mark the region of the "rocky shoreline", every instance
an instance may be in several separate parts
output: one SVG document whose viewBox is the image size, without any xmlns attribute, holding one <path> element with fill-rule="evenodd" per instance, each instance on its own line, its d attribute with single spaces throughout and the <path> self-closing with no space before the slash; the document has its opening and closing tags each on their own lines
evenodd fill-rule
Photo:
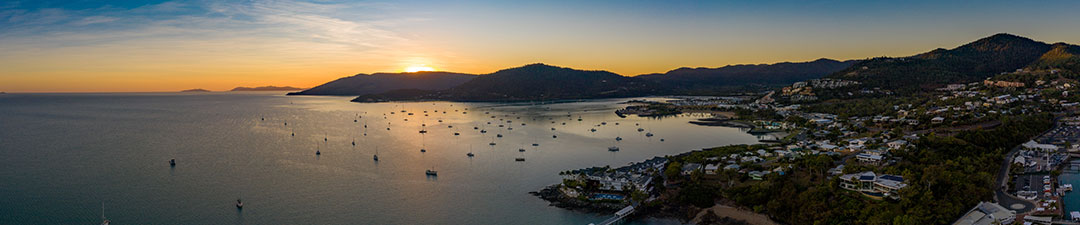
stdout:
<svg viewBox="0 0 1080 225">
<path fill-rule="evenodd" d="M 613 213 L 625 207 L 625 204 L 615 203 L 597 203 L 569 197 L 564 195 L 558 190 L 559 184 L 547 186 L 539 191 L 530 192 L 531 195 L 537 196 L 549 202 L 549 206 L 552 206 L 565 209 L 582 212 L 591 213 L 608 214 Z"/>
</svg>

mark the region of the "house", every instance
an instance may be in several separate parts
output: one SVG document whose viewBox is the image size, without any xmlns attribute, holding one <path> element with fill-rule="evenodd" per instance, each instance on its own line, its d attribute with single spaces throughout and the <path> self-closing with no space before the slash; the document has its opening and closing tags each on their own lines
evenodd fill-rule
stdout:
<svg viewBox="0 0 1080 225">
<path fill-rule="evenodd" d="M 840 175 L 842 174 L 844 169 L 844 165 L 839 165 L 836 167 L 832 168 L 827 171 L 830 175 L 835 176 Z"/>
<path fill-rule="evenodd" d="M 718 164 L 709 164 L 704 167 L 704 173 L 707 175 L 717 175 L 718 173 L 719 168 L 720 168 Z"/>
<path fill-rule="evenodd" d="M 945 118 L 941 117 L 935 117 L 931 119 L 931 123 L 934 124 L 938 124 L 943 123 Z"/>
<path fill-rule="evenodd" d="M 989 202 L 981 202 L 970 210 L 954 223 L 954 225 L 980 225 L 1003 224 L 1014 224 L 1016 211 L 1009 210 L 997 204 Z"/>
<path fill-rule="evenodd" d="M 730 164 L 726 166 L 723 168 L 726 170 L 739 170 L 740 168 L 740 166 L 736 164 Z"/>
<path fill-rule="evenodd" d="M 682 175 L 687 176 L 691 175 L 694 171 L 697 171 L 702 169 L 702 165 L 697 163 L 688 163 L 682 166 L 681 173 Z"/>
<path fill-rule="evenodd" d="M 898 191 L 907 186 L 902 177 L 895 175 L 877 175 L 871 171 L 854 174 L 845 174 L 840 177 L 841 182 L 840 187 L 847 190 L 856 191 L 872 197 L 885 197 L 895 199 L 899 199 Z"/>
<path fill-rule="evenodd" d="M 752 171 L 747 174 L 749 175 L 751 179 L 756 180 L 763 180 L 764 176 L 770 172 L 764 171 Z"/>
<path fill-rule="evenodd" d="M 902 148 L 908 144 L 908 142 L 904 140 L 896 140 L 894 141 L 889 142 L 886 144 L 889 148 L 894 150 Z"/>
<path fill-rule="evenodd" d="M 873 165 L 880 165 L 884 158 L 883 155 L 879 154 L 867 153 L 860 153 L 856 155 L 856 159 L 861 163 Z"/>
</svg>

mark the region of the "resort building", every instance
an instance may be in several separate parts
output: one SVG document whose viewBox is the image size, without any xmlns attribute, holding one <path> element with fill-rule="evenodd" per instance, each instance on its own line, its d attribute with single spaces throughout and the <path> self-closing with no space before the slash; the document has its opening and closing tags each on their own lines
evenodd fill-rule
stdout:
<svg viewBox="0 0 1080 225">
<path fill-rule="evenodd" d="M 898 191 L 907 186 L 902 177 L 895 175 L 877 175 L 871 171 L 854 174 L 847 174 L 840 176 L 841 181 L 840 186 L 845 189 L 853 191 L 857 191 L 872 197 L 888 197 L 894 199 L 899 199 Z"/>
<path fill-rule="evenodd" d="M 1032 140 L 1021 145 L 1026 149 L 1031 150 L 1040 150 L 1050 152 L 1059 150 L 1058 149 L 1058 147 L 1054 145 L 1050 144 L 1042 144 L 1038 143 L 1033 140 Z"/>
<path fill-rule="evenodd" d="M 970 210 L 954 223 L 954 225 L 981 225 L 1004 224 L 1013 224 L 1016 212 L 1005 208 L 997 204 L 988 202 L 980 202 L 978 205 Z"/>
</svg>

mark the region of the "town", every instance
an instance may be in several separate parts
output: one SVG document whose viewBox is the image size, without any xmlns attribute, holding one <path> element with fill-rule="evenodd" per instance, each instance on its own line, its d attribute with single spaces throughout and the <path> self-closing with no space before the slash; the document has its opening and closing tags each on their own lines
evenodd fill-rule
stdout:
<svg viewBox="0 0 1080 225">
<path fill-rule="evenodd" d="M 951 84 L 914 97 L 896 97 L 892 91 L 859 88 L 858 82 L 832 79 L 798 82 L 755 99 L 678 97 L 666 102 L 641 101 L 616 113 L 656 117 L 659 108 L 672 112 L 712 112 L 721 121 L 752 125 L 753 131 L 783 135 L 780 139 L 761 144 L 725 146 L 652 159 L 620 168 L 599 167 L 562 172 L 563 182 L 546 189 L 545 199 L 555 202 L 575 201 L 578 208 L 603 208 L 621 218 L 632 212 L 672 216 L 696 224 L 711 224 L 717 219 L 711 209 L 718 205 L 733 206 L 751 213 L 763 214 L 780 223 L 799 221 L 836 221 L 846 217 L 870 222 L 877 218 L 895 218 L 883 222 L 906 221 L 908 215 L 900 215 L 900 208 L 928 204 L 926 198 L 940 198 L 963 205 L 926 213 L 933 223 L 974 224 L 1045 224 L 1070 222 L 1080 218 L 1080 212 L 1066 210 L 1063 203 L 1072 192 L 1072 183 L 1080 179 L 1062 179 L 1066 176 L 1080 177 L 1080 164 L 1070 161 L 1080 156 L 1080 117 L 1073 112 L 1080 99 L 1068 93 L 1076 90 L 1076 81 L 1067 79 L 1035 80 L 1029 84 L 1019 81 L 997 80 L 1018 73 L 1032 73 L 1024 69 L 979 82 Z M 808 103 L 817 100 L 819 95 L 848 96 L 844 101 Z M 830 207 L 857 207 L 846 213 Z M 826 200 L 848 205 L 829 206 Z"/>
</svg>

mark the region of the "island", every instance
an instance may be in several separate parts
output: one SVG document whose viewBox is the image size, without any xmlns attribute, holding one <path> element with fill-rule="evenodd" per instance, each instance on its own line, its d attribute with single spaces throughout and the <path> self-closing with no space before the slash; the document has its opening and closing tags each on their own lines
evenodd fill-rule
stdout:
<svg viewBox="0 0 1080 225">
<path fill-rule="evenodd" d="M 205 89 L 197 88 L 195 89 L 193 89 L 183 90 L 179 92 L 190 93 L 207 92 L 212 92 L 210 91 Z"/>
</svg>

